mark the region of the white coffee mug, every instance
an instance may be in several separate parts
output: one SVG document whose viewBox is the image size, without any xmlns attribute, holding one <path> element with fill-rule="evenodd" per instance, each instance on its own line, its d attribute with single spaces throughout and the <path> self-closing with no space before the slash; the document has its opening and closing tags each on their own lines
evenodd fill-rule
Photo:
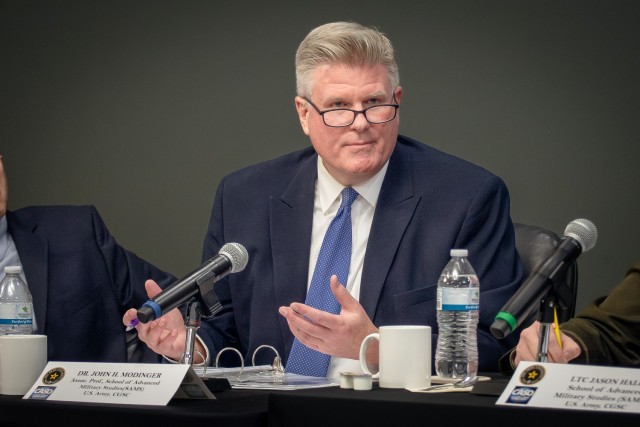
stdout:
<svg viewBox="0 0 640 427">
<path fill-rule="evenodd" d="M 0 335 L 0 394 L 7 395 L 25 395 L 34 384 L 45 367 L 47 363 L 47 335 Z"/>
<path fill-rule="evenodd" d="M 395 326 L 383 326 L 379 328 L 379 333 L 373 333 L 364 338 L 360 348 L 359 358 L 363 372 L 379 379 L 379 386 L 383 388 L 421 388 L 429 386 L 431 382 L 431 327 L 420 325 L 397 325 Z M 379 370 L 376 374 L 371 373 L 367 365 L 366 354 L 369 343 L 373 338 L 379 341 Z"/>
</svg>

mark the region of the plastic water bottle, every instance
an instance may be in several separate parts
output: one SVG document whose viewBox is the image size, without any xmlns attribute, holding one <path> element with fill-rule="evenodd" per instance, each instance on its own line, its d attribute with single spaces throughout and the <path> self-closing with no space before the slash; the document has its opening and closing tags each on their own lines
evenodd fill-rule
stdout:
<svg viewBox="0 0 640 427">
<path fill-rule="evenodd" d="M 21 270 L 21 266 L 6 266 L 4 270 L 6 274 L 0 283 L 0 335 L 15 334 L 32 334 L 33 330 L 33 307 L 31 294 L 26 284 L 20 276 Z"/>
<path fill-rule="evenodd" d="M 437 320 L 439 329 L 435 355 L 435 368 L 437 375 L 443 378 L 464 378 L 469 375 L 474 376 L 478 373 L 477 327 L 479 316 L 479 280 L 475 271 L 467 259 L 468 253 L 467 249 L 451 249 L 450 254 L 451 258 L 442 272 L 438 282 L 437 297 Z"/>
</svg>

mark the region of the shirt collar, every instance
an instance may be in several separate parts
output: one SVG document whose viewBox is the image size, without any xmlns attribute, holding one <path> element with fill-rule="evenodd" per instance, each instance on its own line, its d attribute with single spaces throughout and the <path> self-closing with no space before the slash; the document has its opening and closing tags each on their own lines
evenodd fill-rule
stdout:
<svg viewBox="0 0 640 427">
<path fill-rule="evenodd" d="M 345 187 L 333 178 L 326 169 L 320 156 L 318 156 L 317 164 L 318 176 L 316 187 L 322 212 L 326 213 L 339 198 L 340 194 Z M 387 161 L 378 173 L 368 180 L 353 187 L 365 201 L 375 208 L 383 181 L 388 167 L 389 161 Z"/>
</svg>

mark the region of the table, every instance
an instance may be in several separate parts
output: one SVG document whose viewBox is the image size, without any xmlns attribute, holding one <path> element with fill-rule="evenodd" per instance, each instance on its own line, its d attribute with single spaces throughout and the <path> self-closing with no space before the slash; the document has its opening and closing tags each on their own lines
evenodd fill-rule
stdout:
<svg viewBox="0 0 640 427">
<path fill-rule="evenodd" d="M 38 426 L 58 424 L 121 427 L 125 421 L 127 426 L 154 425 L 176 427 L 186 426 L 203 427 L 284 427 L 288 426 L 305 427 L 350 427 L 387 425 L 391 427 L 428 425 L 432 421 L 479 425 L 484 424 L 524 427 L 546 427 L 552 425 L 591 425 L 599 423 L 619 427 L 640 425 L 640 414 L 552 409 L 495 405 L 497 395 L 465 393 L 443 393 L 435 394 L 415 393 L 402 389 L 381 389 L 375 383 L 372 391 L 345 390 L 335 387 L 288 391 L 233 390 L 215 393 L 216 400 L 172 399 L 166 406 L 83 403 L 25 400 L 18 396 L 0 396 L 0 426 Z"/>
<path fill-rule="evenodd" d="M 321 426 L 326 427 L 384 426 L 397 427 L 406 425 L 415 426 L 428 426 L 435 421 L 441 422 L 445 421 L 452 425 L 482 425 L 528 427 L 544 427 L 562 425 L 587 425 L 632 426 L 637 427 L 640 423 L 640 414 L 570 410 L 495 405 L 498 395 L 463 393 L 415 393 L 402 389 L 381 389 L 375 383 L 372 391 L 345 390 L 337 388 L 300 390 L 292 393 L 276 392 L 271 394 L 269 400 L 269 427 L 284 427 L 288 426 L 307 427 Z M 494 380 L 492 394 L 497 388 L 499 395 L 509 380 Z"/>
<path fill-rule="evenodd" d="M 248 390 L 234 390 L 215 394 L 217 400 L 173 399 L 165 406 L 143 405 L 127 405 L 34 400 L 24 399 L 19 396 L 0 396 L 0 426 L 16 426 L 85 425 L 93 427 L 124 427 L 161 426 L 180 427 L 184 426 L 203 427 L 264 427 L 268 425 L 268 393 Z"/>
</svg>

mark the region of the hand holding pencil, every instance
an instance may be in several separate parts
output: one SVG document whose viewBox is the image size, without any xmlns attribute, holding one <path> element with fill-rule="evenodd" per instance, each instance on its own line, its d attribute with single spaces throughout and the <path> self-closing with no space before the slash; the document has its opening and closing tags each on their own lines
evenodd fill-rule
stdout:
<svg viewBox="0 0 640 427">
<path fill-rule="evenodd" d="M 567 363 L 579 355 L 581 350 L 577 343 L 570 337 L 562 332 L 559 326 L 556 317 L 553 326 L 556 339 L 550 339 L 547 351 L 548 362 L 553 363 Z M 537 321 L 530 326 L 523 330 L 516 348 L 514 362 L 516 366 L 521 361 L 537 361 L 537 356 L 539 343 L 540 323 Z"/>
</svg>

